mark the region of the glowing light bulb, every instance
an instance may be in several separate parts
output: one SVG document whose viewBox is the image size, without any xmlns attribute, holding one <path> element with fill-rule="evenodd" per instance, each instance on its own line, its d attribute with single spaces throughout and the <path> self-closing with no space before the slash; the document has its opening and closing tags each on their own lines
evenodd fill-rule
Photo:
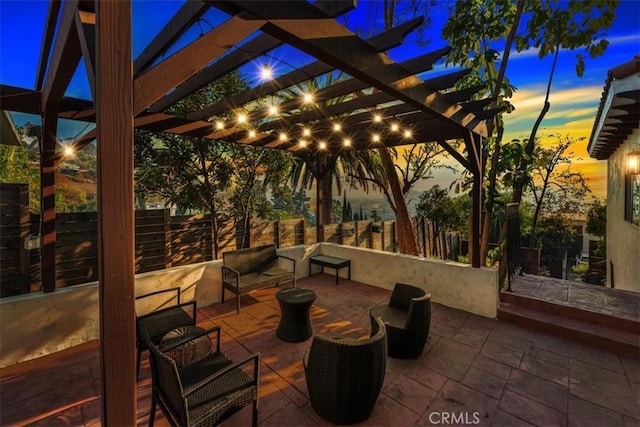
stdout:
<svg viewBox="0 0 640 427">
<path fill-rule="evenodd" d="M 320 141 L 319 144 L 319 149 L 324 150 L 327 148 L 327 145 L 325 141 Z"/>
<path fill-rule="evenodd" d="M 282 132 L 279 135 L 279 137 L 280 141 L 284 142 L 288 140 L 288 137 L 286 133 Z"/>
<path fill-rule="evenodd" d="M 260 73 L 262 81 L 263 80 L 271 80 L 273 77 L 273 73 L 271 68 L 267 65 L 262 65 Z"/>
<path fill-rule="evenodd" d="M 250 130 L 248 134 L 250 138 L 255 138 L 256 136 L 256 131 L 252 129 L 253 130 Z"/>
<path fill-rule="evenodd" d="M 379 114 L 374 114 L 373 119 L 374 122 L 378 123 L 382 121 L 382 116 Z"/>
<path fill-rule="evenodd" d="M 307 143 L 307 141 L 305 140 L 299 140 L 299 143 L 300 147 L 306 147 Z"/>
<path fill-rule="evenodd" d="M 379 134 L 373 134 L 372 137 L 372 141 L 378 143 L 376 142 L 380 142 L 381 139 Z"/>
<path fill-rule="evenodd" d="M 311 135 L 311 133 L 310 129 L 306 128 L 304 128 L 302 134 L 307 137 Z"/>
<path fill-rule="evenodd" d="M 312 93 L 304 93 L 303 97 L 304 103 L 309 104 L 309 103 L 313 103 L 314 99 L 314 97 Z"/>
<path fill-rule="evenodd" d="M 345 138 L 343 141 L 344 146 L 350 146 L 351 144 L 351 140 L 349 138 Z"/>
<path fill-rule="evenodd" d="M 217 130 L 221 130 L 224 129 L 225 126 L 223 121 L 219 120 L 217 121 L 216 122 L 216 128 Z"/>
<path fill-rule="evenodd" d="M 246 123 L 247 121 L 247 115 L 243 113 L 239 113 L 237 116 L 237 122 L 241 124 Z"/>
<path fill-rule="evenodd" d="M 399 125 L 396 123 L 395 123 L 391 125 L 391 131 L 397 132 L 399 129 Z"/>
<path fill-rule="evenodd" d="M 269 115 L 274 116 L 278 114 L 278 106 L 274 104 L 273 104 L 268 107 L 268 111 Z"/>
<path fill-rule="evenodd" d="M 409 130 L 405 130 L 404 133 L 404 137 L 407 138 L 411 138 L 412 136 L 412 132 Z"/>
<path fill-rule="evenodd" d="M 333 130 L 337 132 L 341 130 L 341 124 L 339 123 L 335 123 L 333 126 Z"/>
<path fill-rule="evenodd" d="M 72 146 L 68 145 L 66 147 L 65 145 L 64 152 L 65 156 L 70 157 L 74 155 L 74 149 Z"/>
</svg>

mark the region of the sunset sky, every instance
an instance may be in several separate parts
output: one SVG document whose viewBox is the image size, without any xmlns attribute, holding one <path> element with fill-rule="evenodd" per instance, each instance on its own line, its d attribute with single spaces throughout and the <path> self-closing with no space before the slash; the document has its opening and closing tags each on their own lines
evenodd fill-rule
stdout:
<svg viewBox="0 0 640 427">
<path fill-rule="evenodd" d="M 604 55 L 593 60 L 587 58 L 585 74 L 581 79 L 575 75 L 575 52 L 566 52 L 561 55 L 552 88 L 551 107 L 537 135 L 543 140 L 549 140 L 550 135 L 569 136 L 581 141 L 575 144 L 573 151 L 576 159 L 571 166 L 580 169 L 589 180 L 589 184 L 597 197 L 606 197 L 606 162 L 589 159 L 586 148 L 608 70 L 631 59 L 640 52 L 640 0 L 621 0 L 613 26 L 608 30 L 605 38 L 611 43 Z M 0 0 L 0 83 L 33 89 L 48 2 L 36 0 Z M 512 100 L 516 110 L 505 118 L 506 130 L 505 141 L 526 138 L 542 106 L 552 59 L 539 60 L 534 50 L 512 54 L 507 74 L 517 90 Z M 133 1 L 134 27 L 134 58 L 180 6 L 181 1 Z M 390 56 L 397 61 L 445 46 L 440 34 L 444 19 L 444 1 L 433 8 L 432 23 L 428 36 L 430 45 L 420 48 L 409 39 L 402 48 L 390 52 Z M 84 67 L 79 67 L 66 95 L 88 98 L 89 92 Z M 68 122 L 60 126 L 59 139 L 69 138 L 87 130 L 86 123 Z M 369 2 L 361 0 L 356 11 L 351 12 L 347 20 L 350 25 L 362 25 Z M 205 15 L 206 20 L 201 25 L 205 31 L 225 19 L 224 15 L 214 12 Z M 454 175 L 444 173 L 427 182 L 420 191 L 436 183 L 448 187 Z M 289 66 L 292 60 L 309 61 L 304 55 L 293 55 L 285 49 L 274 53 L 274 56 L 286 57 Z M 15 124 L 22 125 L 25 121 L 40 122 L 38 117 L 14 113 Z M 185 35 L 177 48 L 198 35 L 201 29 L 196 27 Z M 445 66 L 441 64 L 436 67 L 441 69 Z"/>
</svg>

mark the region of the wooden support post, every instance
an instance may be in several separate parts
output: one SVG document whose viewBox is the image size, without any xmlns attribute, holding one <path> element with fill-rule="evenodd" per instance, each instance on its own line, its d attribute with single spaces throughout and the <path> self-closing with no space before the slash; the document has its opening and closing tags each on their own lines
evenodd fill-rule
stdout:
<svg viewBox="0 0 640 427">
<path fill-rule="evenodd" d="M 21 294 L 26 294 L 30 293 L 31 289 L 30 262 L 31 255 L 29 249 L 25 248 L 24 244 L 30 233 L 30 218 L 29 193 L 28 184 L 18 184 L 18 195 L 20 214 L 19 224 L 20 246 L 20 271 L 21 275 L 20 282 Z"/>
<path fill-rule="evenodd" d="M 165 259 L 165 268 L 169 268 L 172 267 L 172 244 L 171 221 L 171 213 L 170 209 L 166 208 L 164 210 L 164 218 L 163 223 L 164 227 Z"/>
<path fill-rule="evenodd" d="M 58 104 L 45 104 L 42 119 L 42 126 L 40 148 L 40 165 L 41 217 L 41 272 L 42 290 L 46 293 L 54 291 L 56 279 L 55 256 L 56 233 L 55 220 L 55 165 Z"/>
<path fill-rule="evenodd" d="M 324 184 L 324 179 L 319 174 L 316 178 L 316 219 L 317 223 L 316 230 L 316 238 L 317 242 L 325 242 L 324 229 L 324 221 L 323 208 L 324 202 L 323 197 L 323 193 L 322 189 Z"/>
<path fill-rule="evenodd" d="M 473 177 L 472 197 L 473 197 L 472 203 L 471 222 L 469 240 L 469 249 L 471 265 L 476 268 L 480 268 L 480 238 L 481 216 L 482 194 L 482 176 L 480 172 L 474 172 Z"/>
<path fill-rule="evenodd" d="M 136 396 L 135 319 L 134 289 L 135 285 L 133 160 L 133 74 L 131 32 L 131 0 L 96 1 L 96 116 L 98 147 L 98 218 L 100 311 L 102 424 L 108 426 L 131 426 L 137 424 Z"/>
</svg>

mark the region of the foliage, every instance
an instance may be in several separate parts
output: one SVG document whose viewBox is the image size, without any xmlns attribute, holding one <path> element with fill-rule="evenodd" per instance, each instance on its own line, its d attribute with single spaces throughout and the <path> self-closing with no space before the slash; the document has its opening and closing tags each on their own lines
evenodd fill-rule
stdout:
<svg viewBox="0 0 640 427">
<path fill-rule="evenodd" d="M 577 250 L 575 236 L 575 230 L 571 223 L 561 215 L 556 214 L 541 218 L 539 222 L 539 232 L 540 256 L 541 264 L 548 266 L 566 251 Z"/>
<path fill-rule="evenodd" d="M 571 268 L 573 275 L 577 278 L 581 278 L 588 274 L 589 269 L 589 265 L 587 264 L 577 264 L 571 267 Z"/>
<path fill-rule="evenodd" d="M 469 197 L 465 196 L 454 198 L 449 197 L 447 190 L 442 189 L 437 185 L 421 193 L 416 209 L 416 214 L 435 224 L 436 232 L 445 231 L 459 231 L 463 233 L 468 229 L 467 224 L 468 212 L 470 207 L 471 201 Z"/>
<path fill-rule="evenodd" d="M 288 187 L 284 186 L 274 189 L 271 199 L 273 206 L 273 213 L 271 217 L 264 219 L 278 220 L 303 217 L 308 221 L 311 226 L 315 225 L 314 216 L 310 213 L 309 204 L 310 198 L 307 196 L 305 191 L 294 191 Z"/>
<path fill-rule="evenodd" d="M 606 204 L 604 204 L 598 199 L 596 199 L 587 212 L 587 217 L 586 232 L 592 235 L 602 238 L 606 237 Z"/>
<path fill-rule="evenodd" d="M 19 183 L 28 184 L 29 188 L 29 202 L 30 208 L 34 211 L 40 211 L 40 189 L 39 162 L 38 154 L 36 150 L 29 151 L 24 147 L 13 146 L 0 144 L 0 183 Z"/>
</svg>

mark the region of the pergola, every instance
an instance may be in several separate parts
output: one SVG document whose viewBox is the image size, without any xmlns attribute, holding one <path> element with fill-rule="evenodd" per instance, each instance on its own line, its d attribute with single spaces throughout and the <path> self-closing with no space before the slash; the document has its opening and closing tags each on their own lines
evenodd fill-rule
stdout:
<svg viewBox="0 0 640 427">
<path fill-rule="evenodd" d="M 344 151 L 386 147 L 435 141 L 473 175 L 473 201 L 470 246 L 472 265 L 478 268 L 482 177 L 482 139 L 488 136 L 488 123 L 499 110 L 486 109 L 494 100 L 476 98 L 482 86 L 456 91 L 453 86 L 468 70 L 457 71 L 424 80 L 416 76 L 432 69 L 433 63 L 449 51 L 445 47 L 397 64 L 385 52 L 401 43 L 405 36 L 422 22 L 416 18 L 364 41 L 334 19 L 355 7 L 355 1 L 288 1 L 188 0 L 136 59 L 132 60 L 131 1 L 51 0 L 34 90 L 0 85 L 1 109 L 42 115 L 41 165 L 42 217 L 42 278 L 45 291 L 55 288 L 55 221 L 54 170 L 58 157 L 56 151 L 57 119 L 62 118 L 96 122 L 96 130 L 76 141 L 77 146 L 98 139 L 98 183 L 99 261 L 103 420 L 106 425 L 132 425 L 135 421 L 135 371 L 133 133 L 134 128 L 288 150 L 305 160 L 317 179 L 319 187 L 333 161 Z M 316 61 L 267 81 L 240 94 L 181 117 L 165 113 L 166 108 L 214 80 L 285 44 L 314 57 Z M 256 124 L 251 128 L 226 121 L 219 124 L 216 118 L 227 118 L 284 89 L 338 70 L 350 76 L 314 93 L 313 107 L 307 108 L 303 99 L 282 102 L 278 107 L 286 116 L 255 109 L 247 114 L 246 122 Z M 163 60 L 163 53 L 211 7 L 229 15 L 227 20 Z M 85 64 L 93 102 L 63 96 L 80 60 Z M 457 151 L 448 141 L 464 139 L 466 153 Z M 341 103 L 322 103 L 341 96 Z M 411 131 L 410 136 L 389 126 Z M 318 208 L 318 225 L 323 222 Z M 311 162 L 312 155 L 322 161 Z"/>
</svg>

